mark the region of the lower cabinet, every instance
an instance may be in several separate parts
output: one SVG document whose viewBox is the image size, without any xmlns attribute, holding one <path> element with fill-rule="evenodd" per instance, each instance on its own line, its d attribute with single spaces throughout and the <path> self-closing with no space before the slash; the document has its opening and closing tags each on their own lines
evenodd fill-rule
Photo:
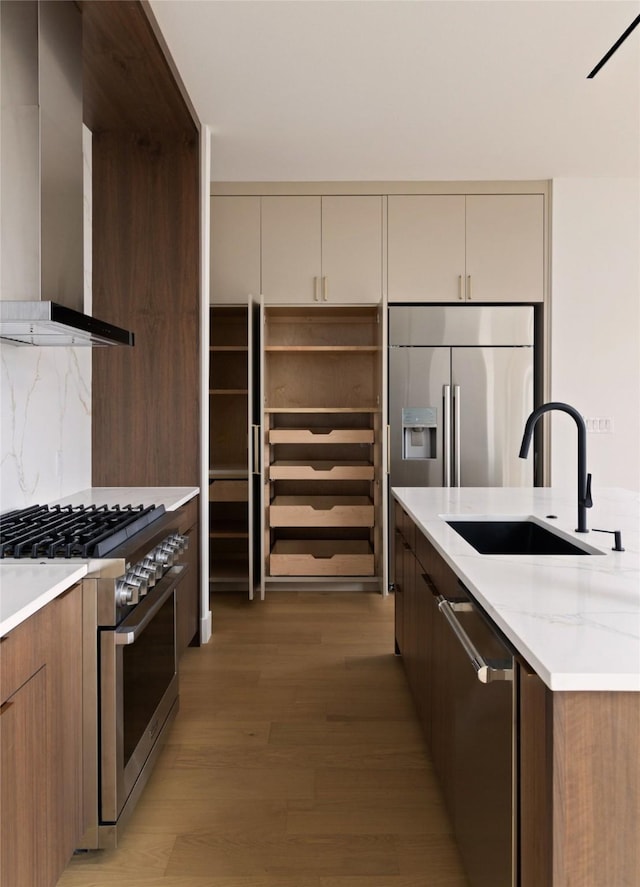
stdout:
<svg viewBox="0 0 640 887">
<path fill-rule="evenodd" d="M 496 793 L 491 767 L 513 754 L 513 790 L 514 858 L 511 876 L 469 877 L 471 887 L 588 887 L 640 887 L 640 843 L 637 836 L 640 819 L 640 692 L 552 692 L 523 658 L 515 655 L 512 730 L 500 733 L 499 752 L 494 741 L 487 747 L 483 772 L 467 765 L 483 743 L 473 708 L 474 700 L 460 689 L 474 676 L 469 665 L 460 659 L 457 641 L 438 609 L 434 592 L 451 600 L 461 595 L 457 577 L 404 511 L 395 504 L 396 645 L 402 655 L 409 684 L 457 840 L 462 850 L 469 830 L 483 831 Z M 462 730 L 471 753 L 455 760 Z M 473 792 L 485 796 L 487 803 L 468 803 Z M 493 708 L 487 705 L 487 716 L 491 721 Z M 486 843 L 492 840 L 490 821 Z M 485 686 L 499 688 L 502 682 Z"/>
<path fill-rule="evenodd" d="M 0 884 L 10 887 L 54 887 L 85 829 L 82 796 L 82 610 L 81 585 L 77 585 L 58 597 L 3 638 L 0 643 L 0 750 L 2 780 L 0 784 Z"/>
</svg>

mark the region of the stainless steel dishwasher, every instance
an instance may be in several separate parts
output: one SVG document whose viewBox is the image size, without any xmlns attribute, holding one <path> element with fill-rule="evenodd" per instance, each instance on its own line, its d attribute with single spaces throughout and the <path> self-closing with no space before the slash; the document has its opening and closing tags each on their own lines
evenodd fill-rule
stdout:
<svg viewBox="0 0 640 887">
<path fill-rule="evenodd" d="M 460 583 L 459 596 L 451 600 L 437 594 L 438 609 L 446 623 L 440 626 L 441 632 L 452 631 L 457 642 L 447 644 L 449 661 L 450 712 L 452 719 L 452 754 L 450 803 L 455 835 L 471 887 L 515 887 L 516 833 L 515 819 L 517 782 L 515 778 L 516 705 L 513 652 L 472 599 L 467 590 Z"/>
</svg>

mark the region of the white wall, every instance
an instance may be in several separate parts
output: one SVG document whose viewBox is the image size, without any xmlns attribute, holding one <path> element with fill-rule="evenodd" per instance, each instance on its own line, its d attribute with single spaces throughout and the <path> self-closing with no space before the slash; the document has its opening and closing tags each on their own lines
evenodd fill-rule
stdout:
<svg viewBox="0 0 640 887">
<path fill-rule="evenodd" d="M 584 417 L 613 418 L 613 434 L 589 433 L 587 437 L 587 462 L 593 477 L 593 496 L 596 500 L 598 487 L 615 486 L 640 490 L 640 189 L 638 179 L 554 179 L 552 193 L 551 399 L 564 401 L 576 407 Z M 576 487 L 576 431 L 572 418 L 556 413 L 552 420 L 551 485 Z"/>
</svg>

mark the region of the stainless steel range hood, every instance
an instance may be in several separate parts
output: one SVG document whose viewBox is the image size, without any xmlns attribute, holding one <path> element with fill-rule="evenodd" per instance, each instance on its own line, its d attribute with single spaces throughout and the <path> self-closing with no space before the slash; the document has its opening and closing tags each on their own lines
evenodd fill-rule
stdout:
<svg viewBox="0 0 640 887">
<path fill-rule="evenodd" d="M 0 338 L 16 344 L 57 346 L 134 345 L 134 334 L 84 313 L 82 98 L 82 16 L 73 0 L 0 0 L 1 72 L 2 111 L 0 157 L 1 216 L 0 307 Z"/>
</svg>

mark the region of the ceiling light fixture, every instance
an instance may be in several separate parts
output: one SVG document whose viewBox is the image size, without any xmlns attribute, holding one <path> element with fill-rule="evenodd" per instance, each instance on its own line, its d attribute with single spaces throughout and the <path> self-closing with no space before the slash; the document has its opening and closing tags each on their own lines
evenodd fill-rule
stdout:
<svg viewBox="0 0 640 887">
<path fill-rule="evenodd" d="M 587 76 L 587 79 L 592 79 L 615 52 L 640 22 L 640 15 L 635 18 L 635 19 L 615 43 L 608 51 Z"/>
</svg>

